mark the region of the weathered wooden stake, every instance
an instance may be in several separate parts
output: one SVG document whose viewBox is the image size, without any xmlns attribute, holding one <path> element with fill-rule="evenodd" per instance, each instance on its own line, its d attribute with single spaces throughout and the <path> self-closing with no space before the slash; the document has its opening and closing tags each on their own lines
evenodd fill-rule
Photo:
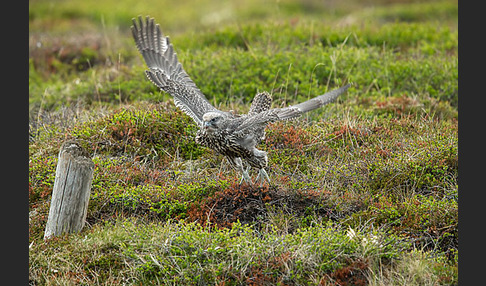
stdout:
<svg viewBox="0 0 486 286">
<path fill-rule="evenodd" d="M 79 232 L 84 226 L 86 217 L 94 168 L 94 164 L 87 153 L 76 141 L 69 140 L 64 142 L 59 153 L 59 157 L 56 172 L 50 208 L 44 236 L 45 239 L 65 233 Z"/>
</svg>

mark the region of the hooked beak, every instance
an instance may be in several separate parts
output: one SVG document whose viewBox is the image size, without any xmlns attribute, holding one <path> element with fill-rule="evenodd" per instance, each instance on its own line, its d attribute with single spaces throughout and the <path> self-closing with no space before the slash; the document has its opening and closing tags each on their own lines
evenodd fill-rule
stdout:
<svg viewBox="0 0 486 286">
<path fill-rule="evenodd" d="M 207 128 L 211 125 L 209 121 L 208 123 L 207 121 L 203 123 L 204 130 L 205 129 L 209 129 Z"/>
</svg>

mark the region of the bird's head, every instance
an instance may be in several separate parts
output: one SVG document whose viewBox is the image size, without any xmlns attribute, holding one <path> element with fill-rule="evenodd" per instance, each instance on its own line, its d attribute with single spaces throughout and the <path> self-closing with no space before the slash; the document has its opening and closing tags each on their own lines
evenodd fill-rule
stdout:
<svg viewBox="0 0 486 286">
<path fill-rule="evenodd" d="M 216 112 L 208 112 L 203 115 L 202 120 L 203 118 L 202 128 L 210 132 L 214 131 L 220 128 L 224 120 L 224 116 L 220 113 Z"/>
</svg>

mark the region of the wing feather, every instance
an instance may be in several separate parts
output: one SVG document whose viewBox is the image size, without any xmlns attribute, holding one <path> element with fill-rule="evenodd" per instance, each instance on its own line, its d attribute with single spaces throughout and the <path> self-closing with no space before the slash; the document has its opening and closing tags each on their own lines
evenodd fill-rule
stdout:
<svg viewBox="0 0 486 286">
<path fill-rule="evenodd" d="M 256 95 L 253 100 L 248 113 L 249 116 L 254 115 L 263 111 L 269 110 L 272 102 L 272 98 L 271 95 L 267 92 L 261 92 Z"/>
<path fill-rule="evenodd" d="M 142 55 L 149 69 L 146 72 L 148 79 L 161 89 L 174 97 L 174 102 L 181 110 L 189 115 L 196 123 L 201 124 L 202 120 L 202 115 L 210 111 L 219 112 L 215 107 L 210 104 L 204 95 L 199 89 L 186 72 L 179 61 L 169 38 L 163 35 L 158 24 L 155 24 L 154 19 L 147 16 L 144 21 L 140 15 L 137 23 L 136 18 L 132 19 L 133 25 L 131 28 L 133 37 L 137 48 Z"/>
<path fill-rule="evenodd" d="M 290 119 L 298 117 L 304 113 L 305 113 L 323 106 L 335 100 L 338 96 L 346 91 L 352 84 L 347 84 L 347 85 L 331 91 L 319 96 L 313 98 L 299 104 L 298 104 L 284 108 L 280 108 L 276 113 L 279 119 L 279 120 L 283 120 Z"/>
<path fill-rule="evenodd" d="M 245 134 L 250 127 L 253 130 L 258 130 L 265 127 L 268 123 L 280 120 L 286 120 L 296 118 L 302 115 L 304 113 L 316 109 L 333 101 L 341 94 L 345 92 L 352 84 L 348 84 L 340 88 L 333 90 L 322 95 L 318 96 L 299 104 L 283 108 L 276 108 L 265 110 L 247 117 L 247 119 L 238 126 L 234 131 L 237 134 Z"/>
</svg>

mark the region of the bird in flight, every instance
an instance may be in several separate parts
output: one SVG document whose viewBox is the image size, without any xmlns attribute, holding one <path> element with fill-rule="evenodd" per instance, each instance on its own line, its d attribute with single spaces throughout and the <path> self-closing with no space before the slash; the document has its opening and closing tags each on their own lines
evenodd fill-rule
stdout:
<svg viewBox="0 0 486 286">
<path fill-rule="evenodd" d="M 256 181 L 260 180 L 260 185 L 266 180 L 270 183 L 269 177 L 265 169 L 268 164 L 267 152 L 255 148 L 265 137 L 265 127 L 271 122 L 296 118 L 309 111 L 316 109 L 333 101 L 350 87 L 349 84 L 298 104 L 282 108 L 271 108 L 272 98 L 270 94 L 266 92 L 258 93 L 253 100 L 247 115 L 237 115 L 232 112 L 222 111 L 211 105 L 205 96 L 192 80 L 183 68 L 168 37 L 163 35 L 158 24 L 154 24 L 154 19 L 146 16 L 145 20 L 139 15 L 138 20 L 132 19 L 133 25 L 131 29 L 137 47 L 148 67 L 145 74 L 151 82 L 173 97 L 175 105 L 192 118 L 200 128 L 196 133 L 195 142 L 211 149 L 225 156 L 231 164 L 235 168 L 242 174 L 241 182 L 245 181 L 252 184 L 248 171 L 250 167 L 258 169 Z M 243 164 L 243 160 L 246 164 L 246 170 Z"/>
</svg>

